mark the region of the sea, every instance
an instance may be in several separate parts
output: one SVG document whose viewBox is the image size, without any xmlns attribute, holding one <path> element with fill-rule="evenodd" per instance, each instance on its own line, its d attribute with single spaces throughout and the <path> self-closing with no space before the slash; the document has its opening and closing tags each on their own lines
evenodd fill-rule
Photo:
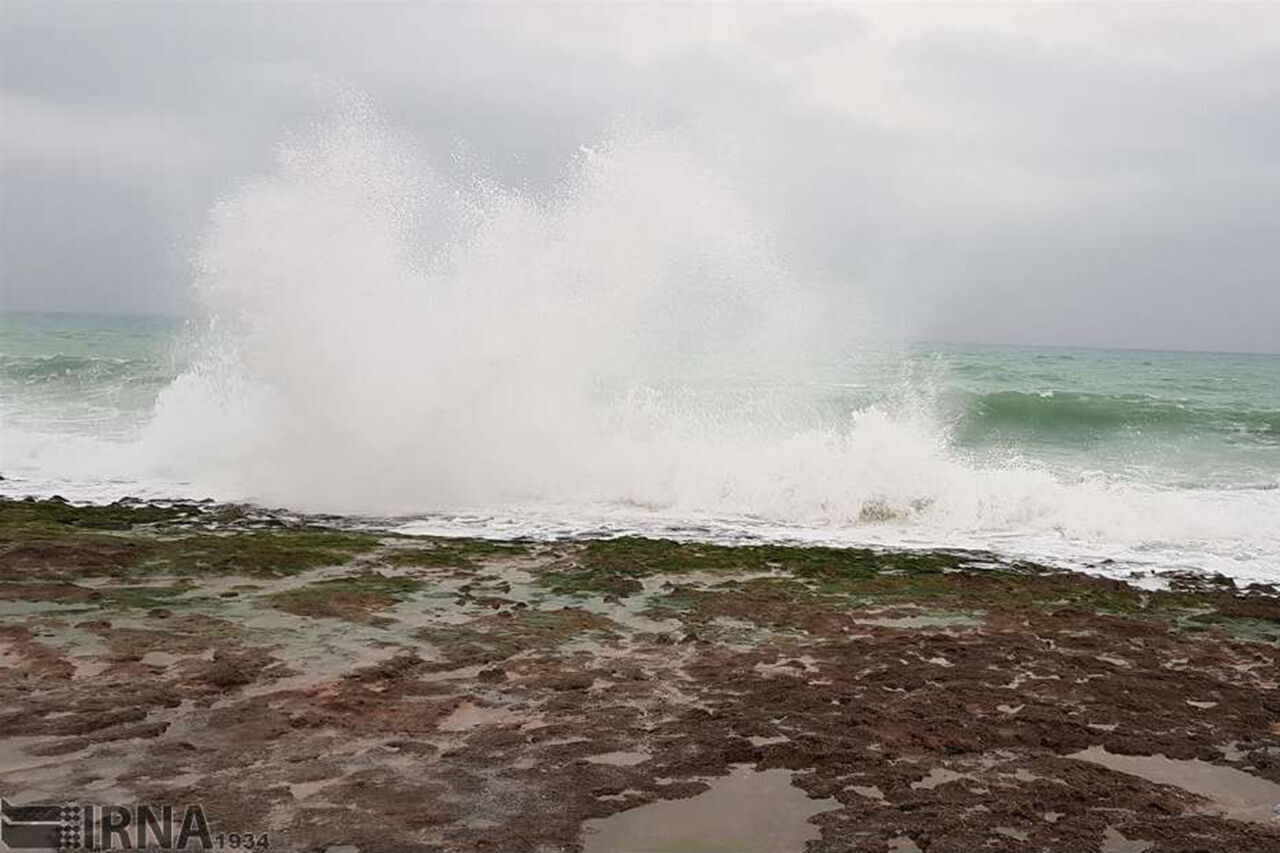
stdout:
<svg viewBox="0 0 1280 853">
<path fill-rule="evenodd" d="M 684 358 L 684 343 L 658 359 L 619 358 L 562 326 L 544 339 L 466 325 L 446 339 L 432 323 L 398 311 L 308 310 L 296 302 L 259 311 L 250 318 L 0 313 L 0 495 L 63 496 L 74 501 L 209 499 L 342 515 L 391 529 L 428 534 L 542 538 L 642 535 L 714 542 L 779 542 L 903 548 L 965 548 L 1123 577 L 1181 570 L 1225 573 L 1240 582 L 1280 582 L 1280 355 L 846 340 L 778 370 L 762 369 L 751 359 Z"/>
</svg>

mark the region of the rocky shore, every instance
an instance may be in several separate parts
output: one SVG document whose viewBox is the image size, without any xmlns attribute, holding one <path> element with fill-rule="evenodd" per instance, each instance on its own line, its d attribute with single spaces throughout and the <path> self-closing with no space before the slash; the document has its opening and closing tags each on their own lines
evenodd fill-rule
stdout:
<svg viewBox="0 0 1280 853">
<path fill-rule="evenodd" d="M 1237 589 L 1228 579 L 1169 575 L 1130 584 L 968 553 L 713 546 L 638 539 L 536 543 L 406 537 L 320 519 L 214 504 L 74 506 L 55 500 L 0 501 L 0 793 L 17 803 L 201 804 L 213 834 L 243 833 L 278 850 L 321 851 L 911 851 L 1280 851 L 1280 599 L 1272 588 Z"/>
</svg>

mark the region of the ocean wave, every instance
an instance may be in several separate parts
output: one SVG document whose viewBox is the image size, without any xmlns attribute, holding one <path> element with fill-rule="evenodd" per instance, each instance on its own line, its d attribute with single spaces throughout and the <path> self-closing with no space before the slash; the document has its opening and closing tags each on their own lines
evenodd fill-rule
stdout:
<svg viewBox="0 0 1280 853">
<path fill-rule="evenodd" d="M 987 432 L 1013 431 L 1046 434 L 1066 438 L 1076 435 L 1083 439 L 1097 438 L 1101 434 L 1138 431 L 1191 432 L 1205 431 L 1249 436 L 1266 443 L 1280 442 L 1280 412 L 1261 409 L 1227 408 L 1164 399 L 1138 394 L 1109 395 L 1059 391 L 1031 393 L 1011 390 L 975 395 L 966 400 L 961 426 L 971 435 Z"/>
<path fill-rule="evenodd" d="M 763 538 L 988 547 L 1006 552 L 1142 560 L 1274 578 L 1280 554 L 1280 492 L 1165 488 L 1091 470 L 1093 457 L 1079 453 L 1065 472 L 1029 459 L 982 456 L 960 434 L 1043 431 L 1064 435 L 1241 424 L 1261 437 L 1280 433 L 1280 414 L 1227 411 L 1142 397 L 1004 391 L 967 397 L 957 426 L 929 359 L 903 388 L 872 394 L 855 371 L 832 387 L 813 386 L 800 407 L 775 389 L 804 388 L 820 337 L 833 319 L 802 299 L 767 238 L 732 192 L 669 139 L 644 139 L 589 153 L 554 200 L 538 200 L 484 183 L 453 186 L 363 118 L 283 151 L 278 171 L 225 198 L 214 211 L 201 254 L 198 292 L 207 325 L 194 362 L 159 393 L 145 426 L 126 443 L 8 428 L 0 452 L 3 487 L 105 498 L 123 493 L 245 500 L 297 509 L 366 515 L 457 514 L 471 507 L 495 526 L 512 517 L 544 530 L 739 531 Z M 649 381 L 674 363 L 695 377 L 749 376 L 762 393 L 686 393 Z M 35 380 L 156 368 L 112 361 L 53 359 L 10 366 Z M 1269 482 L 1269 455 L 1247 481 Z M 857 338 L 855 327 L 839 322 L 840 338 Z M 1058 365 L 1084 359 L 1034 357 Z"/>
<path fill-rule="evenodd" d="M 165 383 L 173 378 L 173 374 L 165 369 L 154 359 L 56 354 L 50 355 L 22 355 L 0 354 L 0 382 L 18 386 L 100 386 L 107 384 Z"/>
</svg>

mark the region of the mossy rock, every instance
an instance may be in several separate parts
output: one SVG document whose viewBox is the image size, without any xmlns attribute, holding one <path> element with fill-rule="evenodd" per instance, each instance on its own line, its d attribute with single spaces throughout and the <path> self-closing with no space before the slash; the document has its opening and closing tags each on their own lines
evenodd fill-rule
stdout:
<svg viewBox="0 0 1280 853">
<path fill-rule="evenodd" d="M 420 590 L 424 583 L 412 578 L 386 575 L 373 571 L 320 581 L 295 589 L 274 594 L 266 600 L 271 607 L 300 616 L 334 618 L 363 622 L 380 622 L 374 611 L 390 607 Z"/>
</svg>

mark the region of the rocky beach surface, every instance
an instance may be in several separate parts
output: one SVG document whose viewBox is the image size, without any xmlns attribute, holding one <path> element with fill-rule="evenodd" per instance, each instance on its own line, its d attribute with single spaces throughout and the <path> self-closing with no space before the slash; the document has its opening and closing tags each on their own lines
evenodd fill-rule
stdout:
<svg viewBox="0 0 1280 853">
<path fill-rule="evenodd" d="M 278 850 L 319 851 L 913 851 L 1280 851 L 1280 598 L 1272 587 L 1237 588 L 1228 578 L 1170 573 L 1121 582 L 973 553 L 706 545 L 642 539 L 536 542 L 410 537 L 344 519 L 305 517 L 235 505 L 140 503 L 80 507 L 55 500 L 0 500 L 0 790 L 11 803 L 201 804 L 214 835 L 245 834 Z"/>
</svg>

